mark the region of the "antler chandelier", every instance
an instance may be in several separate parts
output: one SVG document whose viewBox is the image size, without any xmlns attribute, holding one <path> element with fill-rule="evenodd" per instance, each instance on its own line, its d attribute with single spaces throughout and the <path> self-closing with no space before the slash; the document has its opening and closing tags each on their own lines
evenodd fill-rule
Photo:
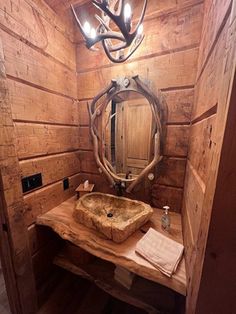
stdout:
<svg viewBox="0 0 236 314">
<path fill-rule="evenodd" d="M 94 6 L 101 11 L 101 16 L 95 15 L 95 16 L 99 23 L 96 29 L 91 27 L 91 26 L 87 20 L 82 26 L 73 6 L 71 5 L 72 10 L 79 28 L 85 40 L 87 49 L 91 49 L 96 50 L 95 45 L 101 41 L 104 50 L 107 56 L 112 62 L 119 63 L 126 61 L 137 49 L 142 42 L 144 37 L 143 30 L 143 21 L 147 5 L 147 0 L 144 1 L 142 12 L 138 22 L 134 28 L 132 25 L 132 10 L 130 4 L 125 2 L 125 0 L 100 0 L 102 1 L 91 0 Z M 114 25 L 114 30 L 111 29 L 111 24 Z"/>
</svg>

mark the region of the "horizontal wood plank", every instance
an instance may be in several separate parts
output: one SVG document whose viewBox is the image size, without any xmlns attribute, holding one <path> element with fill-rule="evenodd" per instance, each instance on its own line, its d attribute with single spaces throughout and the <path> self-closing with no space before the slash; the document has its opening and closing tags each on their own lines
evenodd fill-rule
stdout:
<svg viewBox="0 0 236 314">
<path fill-rule="evenodd" d="M 80 158 L 81 172 L 86 172 L 90 173 L 99 174 L 98 167 L 95 160 L 94 156 L 94 152 L 92 151 L 86 151 L 82 152 L 82 150 L 79 155 L 80 155 Z"/>
<path fill-rule="evenodd" d="M 63 178 L 71 176 L 80 172 L 80 155 L 78 151 L 77 152 L 73 152 L 60 154 L 46 157 L 38 158 L 31 159 L 22 161 L 20 163 L 21 174 L 23 177 L 30 176 L 36 173 L 42 173 L 42 180 L 43 186 L 51 184 L 63 179 Z"/>
<path fill-rule="evenodd" d="M 165 16 L 162 15 L 149 20 L 145 16 L 144 25 L 145 36 L 143 42 L 139 48 L 134 54 L 126 63 L 133 62 L 137 59 L 147 58 L 150 57 L 167 54 L 175 51 L 187 49 L 198 46 L 200 41 L 202 17 L 202 3 L 193 7 L 189 7 L 184 10 L 172 13 Z M 77 46 L 77 56 L 78 64 L 77 71 L 79 72 L 103 67 L 104 66 L 114 66 L 101 49 L 97 51 L 88 51 L 83 42 Z"/>
<path fill-rule="evenodd" d="M 181 158 L 170 158 L 164 157 L 161 163 L 157 166 L 156 171 L 156 180 L 155 182 L 160 184 L 178 187 L 184 187 L 185 170 L 186 164 L 186 160 Z M 84 173 L 88 173 L 99 174 L 98 167 L 95 160 L 93 151 L 85 151 L 79 153 L 80 159 L 81 171 Z"/>
<path fill-rule="evenodd" d="M 80 127 L 79 130 L 79 137 L 80 149 L 87 150 L 92 150 L 93 148 L 93 144 L 92 139 L 90 134 L 90 130 L 89 127 Z"/>
<path fill-rule="evenodd" d="M 74 42 L 74 33 L 73 22 L 71 18 L 67 17 L 71 15 L 67 12 L 66 12 L 61 16 L 57 15 L 46 3 L 44 0 L 26 0 L 35 10 L 51 24 L 66 37 L 72 42 Z"/>
<path fill-rule="evenodd" d="M 76 65 L 75 50 L 74 44 L 61 32 L 43 16 L 39 12 L 36 8 L 31 5 L 29 1 L 21 1 L 19 4 L 17 1 L 5 0 L 1 0 L 0 16 L 1 14 L 0 28 L 17 37 L 39 51 L 45 54 L 47 54 L 74 70 Z"/>
<path fill-rule="evenodd" d="M 24 196 L 24 201 L 26 205 L 27 209 L 24 215 L 24 219 L 27 226 L 33 224 L 36 220 L 37 216 L 42 214 L 46 212 L 54 207 L 58 205 L 70 197 L 75 194 L 75 190 L 81 182 L 80 176 L 81 175 L 77 174 L 69 178 L 69 189 L 63 191 L 63 185 L 62 181 L 53 184 Z"/>
<path fill-rule="evenodd" d="M 130 76 L 139 74 L 142 77 L 150 79 L 158 89 L 164 89 L 187 86 L 193 86 L 195 82 L 198 51 L 197 47 L 194 49 L 190 49 L 186 51 L 178 52 L 162 56 L 152 58 L 148 61 L 144 60 L 137 61 L 130 64 L 117 65 L 113 67 L 96 70 L 78 74 L 78 96 L 81 100 L 94 97 L 100 90 L 109 84 L 112 79 L 125 75 Z"/>
<path fill-rule="evenodd" d="M 170 207 L 170 211 L 181 212 L 182 208 L 182 203 L 183 189 L 181 188 L 170 187 L 157 184 L 153 184 L 151 192 L 152 200 L 152 205 L 159 208 L 163 208 L 163 206 L 167 206 L 166 205 Z"/>
<path fill-rule="evenodd" d="M 187 156 L 188 146 L 189 130 L 189 126 L 175 125 L 171 125 L 167 126 L 167 131 L 166 140 L 164 146 L 164 155 L 171 156 L 178 156 L 183 157 Z M 93 148 L 92 141 L 90 135 L 89 127 L 80 127 L 80 149 L 88 150 L 92 150 Z"/>
<path fill-rule="evenodd" d="M 164 155 L 171 156 L 178 156 L 183 157 L 187 156 L 188 149 L 189 133 L 189 126 L 182 126 L 168 125 L 167 130 L 166 139 L 164 145 Z"/>
<path fill-rule="evenodd" d="M 0 37 L 2 37 L 5 60 L 6 74 L 19 80 L 23 80 L 31 84 L 39 86 L 41 88 L 48 90 L 74 98 L 77 98 L 76 85 L 76 76 L 75 72 L 70 70 L 39 52 L 33 49 L 23 42 L 8 34 L 0 29 Z"/>
<path fill-rule="evenodd" d="M 49 123 L 71 125 L 78 125 L 78 103 L 74 100 L 61 96 L 50 93 L 10 79 L 8 79 L 7 82 L 9 90 L 9 97 L 11 105 L 12 111 L 13 120 L 19 120 L 23 121 Z"/>
<path fill-rule="evenodd" d="M 185 173 L 186 163 L 186 159 L 180 158 L 175 158 L 169 157 L 171 158 L 164 157 L 162 161 L 157 165 L 156 170 L 156 178 L 155 182 L 162 185 L 168 185 L 174 187 L 183 187 L 184 185 Z"/>
<path fill-rule="evenodd" d="M 191 113 L 193 104 L 194 96 L 194 91 L 191 87 L 190 89 L 167 91 L 162 92 L 166 102 L 168 110 L 167 123 L 172 124 L 186 124 L 190 123 L 191 117 Z M 87 103 L 93 100 L 86 101 L 79 101 L 79 126 L 89 126 L 89 116 L 87 108 Z"/>
<path fill-rule="evenodd" d="M 16 144 L 18 156 L 21 159 L 38 156 L 48 155 L 50 154 L 78 150 L 80 145 L 79 144 L 79 131 L 77 127 L 66 127 L 62 126 L 46 125 L 30 123 L 23 123 L 15 122 L 16 136 Z"/>
</svg>

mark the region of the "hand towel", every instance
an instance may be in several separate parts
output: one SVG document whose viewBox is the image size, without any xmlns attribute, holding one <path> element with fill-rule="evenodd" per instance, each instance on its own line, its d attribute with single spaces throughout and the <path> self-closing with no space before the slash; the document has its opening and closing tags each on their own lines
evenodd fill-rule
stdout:
<svg viewBox="0 0 236 314">
<path fill-rule="evenodd" d="M 148 261 L 155 267 L 161 271 L 161 272 L 169 277 L 171 277 L 176 270 L 179 263 L 181 259 L 183 254 L 184 246 L 173 240 L 165 236 L 152 228 L 151 227 L 148 231 L 136 245 L 136 252 L 138 253 Z"/>
</svg>

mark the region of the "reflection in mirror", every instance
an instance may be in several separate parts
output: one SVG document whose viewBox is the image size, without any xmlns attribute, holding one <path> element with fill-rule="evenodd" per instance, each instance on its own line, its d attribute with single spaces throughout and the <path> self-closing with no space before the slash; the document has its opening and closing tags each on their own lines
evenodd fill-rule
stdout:
<svg viewBox="0 0 236 314">
<path fill-rule="evenodd" d="M 149 163 L 152 158 L 153 142 L 154 138 L 153 121 L 151 107 L 147 99 L 140 93 L 133 91 L 119 92 L 110 102 L 105 109 L 104 120 L 105 127 L 103 127 L 105 140 L 105 154 L 106 158 L 112 166 L 116 174 L 121 178 L 132 179 L 136 178 Z"/>
<path fill-rule="evenodd" d="M 163 145 L 165 139 L 167 110 L 165 102 L 160 91 L 153 92 L 149 83 L 144 82 L 137 76 L 120 78 L 111 81 L 111 83 L 98 94 L 88 106 L 90 118 L 90 130 L 93 142 L 94 156 L 100 173 L 104 173 L 110 184 L 117 189 L 120 195 L 122 189 L 129 193 L 145 178 L 162 159 Z"/>
</svg>

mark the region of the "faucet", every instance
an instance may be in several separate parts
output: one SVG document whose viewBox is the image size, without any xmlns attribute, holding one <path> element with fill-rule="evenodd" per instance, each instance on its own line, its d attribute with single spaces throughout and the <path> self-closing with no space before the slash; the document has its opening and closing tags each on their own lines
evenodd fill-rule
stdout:
<svg viewBox="0 0 236 314">
<path fill-rule="evenodd" d="M 127 171 L 126 174 L 125 178 L 128 179 L 131 177 L 132 179 L 132 175 L 131 171 Z"/>
<path fill-rule="evenodd" d="M 125 182 L 121 181 L 117 182 L 116 182 L 114 186 L 116 191 L 117 196 L 123 196 L 125 188 L 126 188 L 126 186 Z"/>
</svg>

